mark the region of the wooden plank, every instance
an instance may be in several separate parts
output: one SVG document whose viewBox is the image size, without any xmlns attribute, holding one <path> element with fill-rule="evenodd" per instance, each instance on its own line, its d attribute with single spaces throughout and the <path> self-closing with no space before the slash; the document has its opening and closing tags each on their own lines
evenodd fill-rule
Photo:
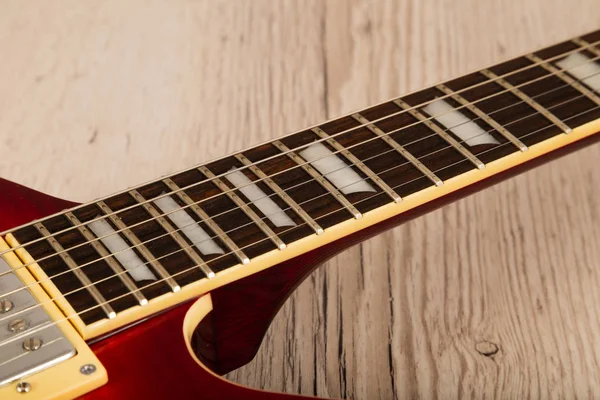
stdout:
<svg viewBox="0 0 600 400">
<path fill-rule="evenodd" d="M 539 48 L 599 28 L 600 3 L 588 0 L 559 1 L 531 0 L 518 2 L 466 0 L 456 2 L 422 1 L 300 1 L 242 0 L 223 4 L 209 1 L 163 3 L 146 1 L 94 3 L 60 0 L 35 3 L 7 2 L 0 13 L 0 102 L 1 176 L 58 196 L 83 202 L 299 129 Z M 340 254 L 311 276 L 277 315 L 254 362 L 227 376 L 238 383 L 272 390 L 334 398 L 378 399 L 443 398 L 590 398 L 599 395 L 600 328 L 598 321 L 600 248 L 600 173 L 587 161 L 600 159 L 600 146 L 591 147 L 420 218 Z M 479 352 L 495 345 L 499 352 L 486 356 Z"/>
</svg>

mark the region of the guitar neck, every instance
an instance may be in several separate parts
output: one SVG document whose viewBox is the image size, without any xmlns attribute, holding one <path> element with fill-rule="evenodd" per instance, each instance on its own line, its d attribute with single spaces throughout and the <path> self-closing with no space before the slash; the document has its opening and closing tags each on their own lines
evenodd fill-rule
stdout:
<svg viewBox="0 0 600 400">
<path fill-rule="evenodd" d="M 86 339 L 94 337 L 221 286 L 320 247 L 597 133 L 600 129 L 600 30 L 556 45 L 378 105 L 187 170 L 12 230 L 5 238 Z"/>
</svg>

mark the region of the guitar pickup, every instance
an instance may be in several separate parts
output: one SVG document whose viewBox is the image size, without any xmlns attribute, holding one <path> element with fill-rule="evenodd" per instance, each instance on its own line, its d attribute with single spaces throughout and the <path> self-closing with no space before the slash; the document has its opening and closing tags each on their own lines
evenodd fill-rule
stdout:
<svg viewBox="0 0 600 400">
<path fill-rule="evenodd" d="M 46 313 L 44 309 L 33 296 L 29 290 L 15 274 L 6 262 L 0 257 L 0 293 L 10 293 L 0 298 L 0 386 L 55 365 L 75 355 L 75 349 Z"/>
<path fill-rule="evenodd" d="M 34 262 L 23 263 L 1 236 L 0 238 L 0 399 L 11 398 L 25 394 L 28 400 L 52 400 L 77 398 L 106 383 L 108 378 L 105 369 L 87 344 L 55 303 L 56 298 L 51 298 L 43 289 L 40 281 L 30 274 L 29 267 L 38 265 Z M 14 245 L 23 256 L 28 256 L 18 245 Z"/>
</svg>

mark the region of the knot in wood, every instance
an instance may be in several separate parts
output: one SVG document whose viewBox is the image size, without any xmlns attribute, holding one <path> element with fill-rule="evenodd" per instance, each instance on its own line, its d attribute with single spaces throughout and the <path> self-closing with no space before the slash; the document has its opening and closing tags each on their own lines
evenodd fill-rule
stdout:
<svg viewBox="0 0 600 400">
<path fill-rule="evenodd" d="M 498 353 L 499 349 L 499 347 L 495 344 L 490 342 L 484 341 L 477 343 L 475 346 L 476 351 L 482 355 L 487 357 L 491 357 Z"/>
</svg>

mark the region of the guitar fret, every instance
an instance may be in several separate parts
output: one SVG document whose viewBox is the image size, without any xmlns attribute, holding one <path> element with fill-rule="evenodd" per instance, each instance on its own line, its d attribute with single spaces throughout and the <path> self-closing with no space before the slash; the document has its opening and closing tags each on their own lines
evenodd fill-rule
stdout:
<svg viewBox="0 0 600 400">
<path fill-rule="evenodd" d="M 126 272 L 116 260 L 115 260 L 110 253 L 98 240 L 81 222 L 72 212 L 67 212 L 65 215 L 89 243 L 109 266 L 135 298 L 141 306 L 148 304 L 148 300 L 141 292 L 134 283 L 132 279 L 124 272 Z"/>
<path fill-rule="evenodd" d="M 113 319 L 116 317 L 116 313 L 112 307 L 92 282 L 60 244 L 45 226 L 41 223 L 37 223 L 33 225 L 41 235 L 46 238 L 46 240 L 52 248 L 59 256 L 69 269 L 77 278 L 104 312 L 109 319 Z"/>
<path fill-rule="evenodd" d="M 403 109 L 408 111 L 411 115 L 423 123 L 423 124 L 436 133 L 459 152 L 479 169 L 485 168 L 485 164 L 482 162 L 473 154 L 444 130 L 434 123 L 422 113 L 412 107 L 401 99 L 398 99 L 393 102 Z"/>
<path fill-rule="evenodd" d="M 335 187 L 322 175 L 299 155 L 292 151 L 284 144 L 281 141 L 277 140 L 271 143 L 298 165 L 326 190 L 357 219 L 363 218 L 359 210 L 355 208 L 349 200 L 345 198 L 339 190 Z"/>
<path fill-rule="evenodd" d="M 504 127 L 472 103 L 445 85 L 444 84 L 440 84 L 435 87 L 465 107 L 483 121 L 492 127 L 498 132 L 522 151 L 527 151 L 528 147 L 509 131 Z"/>
<path fill-rule="evenodd" d="M 246 157 L 240 153 L 235 155 L 236 159 L 249 168 L 252 173 L 254 174 L 260 179 L 275 193 L 297 214 L 314 230 L 317 235 L 322 234 L 324 229 L 307 213 L 278 185 L 270 178 L 258 167 L 254 164 Z"/>
<path fill-rule="evenodd" d="M 382 130 L 374 124 L 373 124 L 366 118 L 360 114 L 356 113 L 352 117 L 361 124 L 365 125 L 367 129 L 378 136 L 388 145 L 408 161 L 421 172 L 426 176 L 437 186 L 441 186 L 443 182 L 439 177 L 401 145 Z"/>
<path fill-rule="evenodd" d="M 209 278 L 213 278 L 215 274 L 208 266 L 204 260 L 197 254 L 195 250 L 191 248 L 185 240 L 180 234 L 163 216 L 161 212 L 160 212 L 148 202 L 146 200 L 137 190 L 132 190 L 128 193 L 143 206 L 148 212 L 173 239 L 177 244 L 196 264 L 201 271 Z"/>
<path fill-rule="evenodd" d="M 331 137 L 324 131 L 321 128 L 317 127 L 312 129 L 315 134 L 321 138 L 326 140 L 328 144 L 342 155 L 377 185 L 396 202 L 401 202 L 402 198 L 386 183 L 358 158 L 332 137 Z"/>
<path fill-rule="evenodd" d="M 573 130 L 561 120 L 548 110 L 523 92 L 504 79 L 500 78 L 492 71 L 485 69 L 480 71 L 479 72 L 487 78 L 493 80 L 505 89 L 509 91 L 519 98 L 524 102 L 537 111 L 543 116 L 557 126 L 566 134 L 570 133 Z"/>
<path fill-rule="evenodd" d="M 213 221 L 211 217 L 200 208 L 174 181 L 169 178 L 163 179 L 163 183 L 185 203 L 221 240 L 229 249 L 230 251 L 234 253 L 241 263 L 245 265 L 249 264 L 250 260 L 245 254 L 221 228 Z"/>
<path fill-rule="evenodd" d="M 162 281 L 163 281 L 170 287 L 173 292 L 178 292 L 181 288 L 179 284 L 174 280 L 162 265 L 147 248 L 118 216 L 115 215 L 110 207 L 103 201 L 100 201 L 96 203 L 98 206 L 106 215 L 110 220 L 121 232 L 136 248 L 159 275 Z"/>
<path fill-rule="evenodd" d="M 598 56 L 600 56 L 600 50 L 596 46 L 592 46 L 591 43 L 587 42 L 588 41 L 581 39 L 583 38 L 576 38 L 571 41 L 581 47 L 588 47 L 585 49 Z"/>
<path fill-rule="evenodd" d="M 287 247 L 286 245 L 272 229 L 248 206 L 236 193 L 232 192 L 228 186 L 205 166 L 202 166 L 197 169 L 208 178 L 242 210 L 246 216 L 250 218 L 269 239 L 281 250 Z"/>
<path fill-rule="evenodd" d="M 88 340 L 183 300 L 195 282 L 216 281 L 255 259 L 267 267 L 279 261 L 272 250 L 306 244 L 304 239 L 323 234 L 324 230 L 344 228 L 354 219 L 373 224 L 371 211 L 381 211 L 383 218 L 393 218 L 386 208 L 392 202 L 419 202 L 420 194 L 427 204 L 432 186 L 453 185 L 459 176 L 469 180 L 474 169 L 487 168 L 488 173 L 476 175 L 477 180 L 497 171 L 497 165 L 523 162 L 532 157 L 519 158 L 519 150 L 535 158 L 538 147 L 570 144 L 554 140 L 578 127 L 590 127 L 600 116 L 600 47 L 594 43 L 600 38 L 600 30 L 424 89 L 242 151 L 115 194 L 12 229 L 8 240 L 13 250 L 20 248 L 35 267 L 36 277 L 48 281 L 48 293 L 60 299 L 67 315 L 77 316 L 78 328 Z M 182 291 L 174 297 L 167 294 Z"/>
<path fill-rule="evenodd" d="M 584 85 L 551 64 L 546 62 L 541 58 L 534 54 L 530 54 L 525 56 L 527 58 L 532 62 L 537 63 L 543 68 L 549 72 L 555 75 L 561 79 L 566 83 L 570 85 L 576 89 L 591 100 L 598 105 L 600 105 L 600 98 L 595 93 L 590 90 Z"/>
</svg>

